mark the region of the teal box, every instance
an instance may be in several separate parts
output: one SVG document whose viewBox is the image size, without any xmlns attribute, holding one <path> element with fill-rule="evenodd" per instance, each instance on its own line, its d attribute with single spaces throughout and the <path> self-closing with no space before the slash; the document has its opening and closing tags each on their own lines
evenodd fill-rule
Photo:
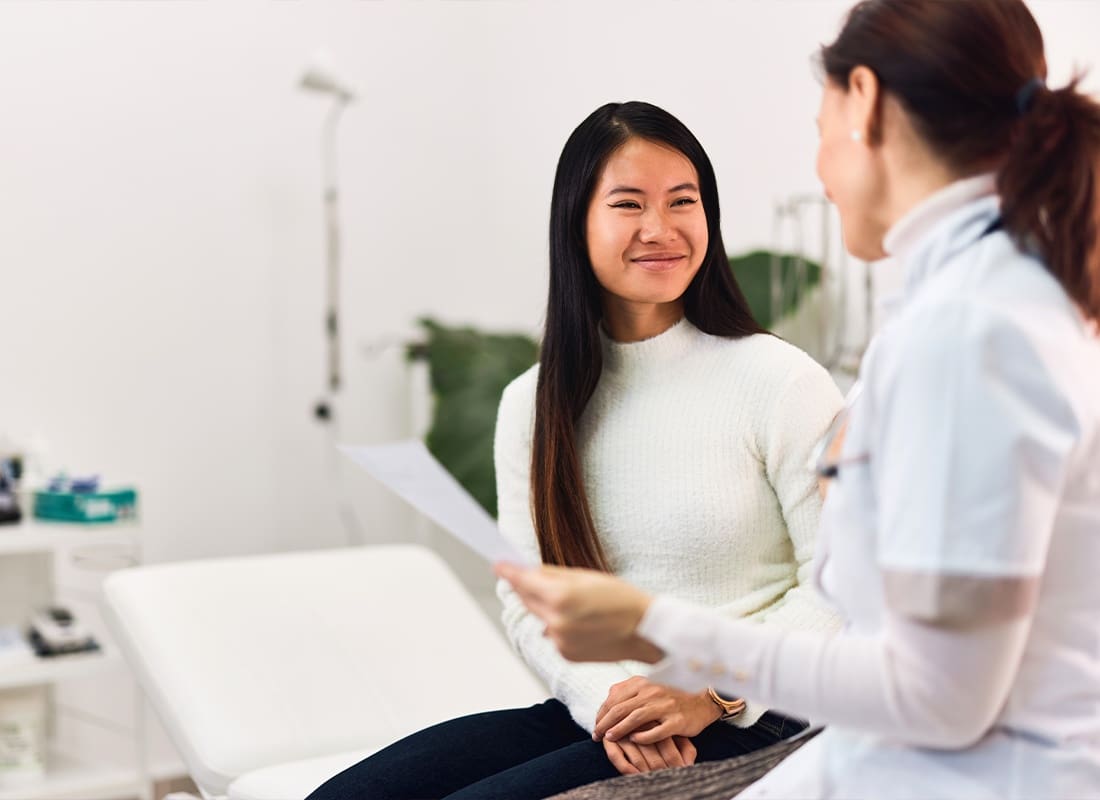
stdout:
<svg viewBox="0 0 1100 800">
<path fill-rule="evenodd" d="M 34 492 L 34 516 L 39 519 L 85 523 L 112 522 L 136 517 L 137 497 L 137 490 L 126 488 L 113 490 L 82 493 L 39 491 Z"/>
</svg>

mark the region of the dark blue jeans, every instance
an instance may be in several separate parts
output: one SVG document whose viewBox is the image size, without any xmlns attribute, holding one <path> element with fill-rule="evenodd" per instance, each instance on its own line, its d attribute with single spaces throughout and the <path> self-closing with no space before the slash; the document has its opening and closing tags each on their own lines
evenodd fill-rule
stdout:
<svg viewBox="0 0 1100 800">
<path fill-rule="evenodd" d="M 593 741 L 589 733 L 573 722 L 566 707 L 555 699 L 527 708 L 481 713 L 445 722 L 412 734 L 343 771 L 314 791 L 306 800 L 533 800 L 620 774 L 607 757 L 602 743 Z M 718 721 L 692 739 L 697 751 L 696 763 L 725 759 L 765 747 L 802 730 L 807 724 L 769 711 L 751 728 L 741 728 Z"/>
</svg>

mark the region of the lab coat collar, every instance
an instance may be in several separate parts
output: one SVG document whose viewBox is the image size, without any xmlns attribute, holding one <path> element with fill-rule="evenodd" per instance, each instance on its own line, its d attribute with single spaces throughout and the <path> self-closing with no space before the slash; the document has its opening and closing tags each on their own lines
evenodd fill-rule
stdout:
<svg viewBox="0 0 1100 800">
<path fill-rule="evenodd" d="M 890 229 L 884 240 L 884 250 L 902 263 L 905 273 L 903 296 L 907 299 L 913 295 L 927 278 L 952 261 L 952 256 L 977 241 L 997 218 L 1000 211 L 1000 201 L 996 193 L 996 179 L 992 172 L 955 182 L 931 195 L 908 213 Z"/>
</svg>

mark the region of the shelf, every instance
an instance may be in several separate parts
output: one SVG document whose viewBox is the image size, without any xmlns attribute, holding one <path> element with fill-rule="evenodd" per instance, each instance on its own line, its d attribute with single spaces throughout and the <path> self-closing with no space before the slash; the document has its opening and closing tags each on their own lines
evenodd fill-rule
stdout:
<svg viewBox="0 0 1100 800">
<path fill-rule="evenodd" d="M 49 552 L 59 548 L 117 541 L 121 537 L 134 537 L 141 529 L 136 521 L 110 523 L 88 524 L 26 520 L 15 525 L 0 525 L 0 555 L 42 552 Z"/>
<path fill-rule="evenodd" d="M 120 797 L 139 797 L 142 790 L 142 784 L 134 768 L 116 765 L 91 764 L 83 762 L 64 753 L 51 750 L 48 754 L 47 773 L 43 778 L 24 785 L 7 788 L 0 786 L 0 800 L 116 800 Z"/>
<path fill-rule="evenodd" d="M 46 775 L 19 786 L 0 784 L 0 800 L 117 800 L 121 797 L 149 797 L 148 775 L 141 774 L 138 767 L 140 724 L 121 723 L 100 698 L 112 696 L 102 689 L 115 685 L 102 674 L 117 670 L 125 664 L 96 614 L 103 575 L 141 559 L 141 524 L 136 520 L 91 524 L 29 519 L 12 525 L 0 525 L 0 609 L 7 624 L 22 624 L 28 609 L 48 603 L 83 606 L 78 613 L 104 649 L 47 658 L 27 657 L 0 663 L 0 692 L 27 687 L 58 685 L 50 697 L 49 746 Z M 54 701 L 61 697 L 85 699 L 64 709 Z M 122 739 L 102 742 L 102 729 L 122 734 Z"/>
<path fill-rule="evenodd" d="M 39 658 L 35 657 L 33 661 L 5 666 L 0 665 L 0 690 L 50 683 L 68 678 L 81 677 L 121 662 L 115 650 L 108 648 L 97 652 L 71 654 L 49 658 Z"/>
</svg>

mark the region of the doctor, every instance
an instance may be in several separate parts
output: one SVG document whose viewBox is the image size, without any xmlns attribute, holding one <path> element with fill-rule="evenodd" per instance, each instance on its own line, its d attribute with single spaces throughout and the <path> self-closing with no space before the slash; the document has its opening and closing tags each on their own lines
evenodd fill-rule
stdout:
<svg viewBox="0 0 1100 800">
<path fill-rule="evenodd" d="M 825 79 L 820 114 L 819 175 L 841 215 L 846 246 L 861 259 L 898 258 L 907 276 L 894 318 L 877 336 L 863 363 L 858 385 L 817 462 L 819 475 L 832 480 L 823 515 L 817 565 L 818 585 L 849 619 L 844 633 L 782 632 L 729 620 L 667 596 L 652 597 L 606 574 L 579 570 L 498 566 L 567 657 L 578 660 L 637 658 L 660 663 L 650 678 L 688 691 L 707 686 L 830 726 L 742 795 L 746 797 L 853 798 L 1100 798 L 1100 433 L 1100 246 L 1100 107 L 1075 87 L 1047 88 L 1042 33 L 1021 0 L 866 0 L 852 10 L 837 40 L 820 52 Z M 665 736 L 666 719 L 625 705 L 595 733 L 614 739 L 626 731 L 639 744 Z"/>
</svg>

